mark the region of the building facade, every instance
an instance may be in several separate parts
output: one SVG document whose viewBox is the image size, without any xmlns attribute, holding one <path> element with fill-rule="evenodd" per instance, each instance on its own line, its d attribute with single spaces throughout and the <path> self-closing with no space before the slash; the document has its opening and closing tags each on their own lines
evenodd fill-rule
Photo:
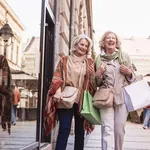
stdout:
<svg viewBox="0 0 150 150">
<path fill-rule="evenodd" d="M 55 30 L 58 37 L 57 36 L 57 41 L 58 45 L 55 50 L 56 54 L 55 53 L 56 57 L 58 53 L 62 53 L 62 52 L 66 55 L 67 55 L 69 54 L 69 50 L 71 46 L 71 42 L 73 38 L 74 37 L 79 34 L 85 34 L 89 36 L 89 37 L 93 39 L 93 29 L 92 10 L 92 1 L 90 0 L 66 0 L 60 1 L 57 3 L 57 7 L 55 4 L 54 6 L 54 0 L 49 0 L 49 5 L 53 12 L 57 13 L 56 24 L 57 29 Z M 56 9 L 53 8 L 55 7 Z"/>
<path fill-rule="evenodd" d="M 6 19 L 7 20 L 13 32 L 14 36 L 9 40 L 7 44 L 8 44 L 6 51 L 6 58 L 7 58 L 11 69 L 16 70 L 20 70 L 21 68 L 21 45 L 23 36 L 24 26 L 21 22 L 20 20 L 8 4 L 5 0 L 0 0 L 0 29 L 6 23 Z M 0 54 L 4 55 L 4 43 L 2 38 L 0 36 Z"/>
<path fill-rule="evenodd" d="M 79 34 L 86 34 L 93 39 L 93 35 L 92 16 L 91 1 L 82 0 L 74 1 L 76 0 L 69 1 L 71 0 L 66 0 L 60 1 L 56 4 L 54 0 L 49 0 L 48 2 L 48 6 L 54 14 L 54 16 L 57 10 L 57 17 L 55 28 L 55 32 L 57 44 L 54 46 L 55 50 L 55 65 L 56 67 L 58 60 L 59 62 L 59 58 L 58 54 L 60 53 L 64 53 L 65 55 L 69 55 L 69 50 L 71 46 L 71 42 L 73 38 L 74 37 Z M 37 76 L 39 71 L 39 52 L 38 54 L 39 48 L 39 44 L 40 38 L 38 37 L 32 37 L 25 45 L 22 55 L 22 70 L 34 76 Z M 89 57 L 94 56 L 93 50 L 90 56 Z"/>
<path fill-rule="evenodd" d="M 29 39 L 27 43 L 26 43 L 22 52 L 22 61 L 21 66 L 23 71 L 31 75 L 31 76 L 38 77 L 39 69 L 39 47 L 40 37 L 35 37 L 33 36 L 30 40 Z"/>
</svg>

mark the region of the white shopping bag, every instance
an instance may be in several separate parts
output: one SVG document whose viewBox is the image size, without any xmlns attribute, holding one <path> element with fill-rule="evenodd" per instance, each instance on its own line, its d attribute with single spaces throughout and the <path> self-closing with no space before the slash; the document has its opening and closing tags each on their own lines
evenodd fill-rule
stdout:
<svg viewBox="0 0 150 150">
<path fill-rule="evenodd" d="M 142 108 L 146 106 L 150 105 L 150 88 L 148 84 L 145 80 L 141 80 L 124 87 L 124 93 L 125 103 L 128 111 L 131 112 Z"/>
</svg>

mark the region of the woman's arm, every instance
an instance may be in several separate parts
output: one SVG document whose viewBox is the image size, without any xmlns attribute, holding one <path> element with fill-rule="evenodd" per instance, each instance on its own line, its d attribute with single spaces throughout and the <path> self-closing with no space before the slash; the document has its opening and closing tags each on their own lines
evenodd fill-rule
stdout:
<svg viewBox="0 0 150 150">
<path fill-rule="evenodd" d="M 130 59 L 129 55 L 126 54 L 125 56 L 128 63 L 128 66 L 126 66 L 122 64 L 120 66 L 120 72 L 122 72 L 125 76 L 126 80 L 131 83 L 132 82 L 136 80 L 136 77 L 131 63 L 131 59 Z"/>
</svg>

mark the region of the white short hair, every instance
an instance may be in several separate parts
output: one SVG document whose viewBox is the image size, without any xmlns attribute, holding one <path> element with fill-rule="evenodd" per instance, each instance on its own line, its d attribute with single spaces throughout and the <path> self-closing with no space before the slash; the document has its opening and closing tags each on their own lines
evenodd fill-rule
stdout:
<svg viewBox="0 0 150 150">
<path fill-rule="evenodd" d="M 75 52 L 73 51 L 77 51 L 76 50 L 74 46 L 79 43 L 80 40 L 82 39 L 86 39 L 88 42 L 88 49 L 87 54 L 90 52 L 93 45 L 92 41 L 88 36 L 84 34 L 79 34 L 81 35 L 78 35 L 73 39 L 71 49 L 70 50 L 71 54 Z"/>
</svg>

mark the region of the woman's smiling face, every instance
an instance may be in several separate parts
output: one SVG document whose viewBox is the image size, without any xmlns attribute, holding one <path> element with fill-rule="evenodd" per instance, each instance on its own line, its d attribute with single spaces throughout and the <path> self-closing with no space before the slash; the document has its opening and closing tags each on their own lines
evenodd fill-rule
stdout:
<svg viewBox="0 0 150 150">
<path fill-rule="evenodd" d="M 111 33 L 109 33 L 105 38 L 104 42 L 104 46 L 106 51 L 110 51 L 113 52 L 115 50 L 117 41 L 115 34 Z"/>
<path fill-rule="evenodd" d="M 82 39 L 74 46 L 76 50 L 75 51 L 74 53 L 78 56 L 80 57 L 86 55 L 87 53 L 89 44 L 87 40 L 86 39 Z"/>
</svg>

